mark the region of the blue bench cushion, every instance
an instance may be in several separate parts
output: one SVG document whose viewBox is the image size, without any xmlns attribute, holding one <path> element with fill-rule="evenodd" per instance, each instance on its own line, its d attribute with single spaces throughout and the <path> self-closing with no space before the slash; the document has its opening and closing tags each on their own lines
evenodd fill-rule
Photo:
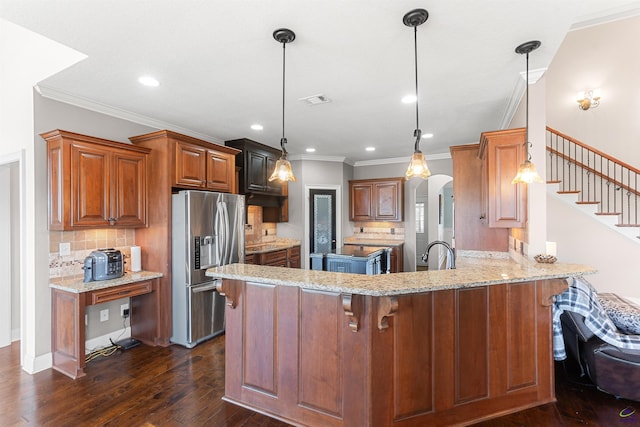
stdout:
<svg viewBox="0 0 640 427">
<path fill-rule="evenodd" d="M 629 334 L 640 335 L 640 307 L 637 305 L 613 293 L 601 293 L 597 295 L 598 300 L 612 321 L 620 331 Z"/>
</svg>

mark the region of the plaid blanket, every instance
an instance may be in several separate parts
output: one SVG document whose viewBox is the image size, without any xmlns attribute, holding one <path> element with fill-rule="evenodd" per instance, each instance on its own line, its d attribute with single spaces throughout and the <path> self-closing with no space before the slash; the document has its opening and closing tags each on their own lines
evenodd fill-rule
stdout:
<svg viewBox="0 0 640 427">
<path fill-rule="evenodd" d="M 553 308 L 553 338 L 554 360 L 566 360 L 566 355 L 560 318 L 561 314 L 566 310 L 581 314 L 585 319 L 585 324 L 595 335 L 608 344 L 624 349 L 640 351 L 640 335 L 627 335 L 620 332 L 608 316 L 598 300 L 597 293 L 590 283 L 582 277 L 575 277 L 567 290 L 561 294 L 557 295 Z"/>
</svg>

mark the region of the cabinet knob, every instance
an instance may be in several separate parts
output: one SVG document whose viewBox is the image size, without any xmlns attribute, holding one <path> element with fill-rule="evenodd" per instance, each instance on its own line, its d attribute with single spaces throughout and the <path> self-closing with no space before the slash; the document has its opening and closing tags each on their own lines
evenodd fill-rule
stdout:
<svg viewBox="0 0 640 427">
<path fill-rule="evenodd" d="M 117 220 L 117 218 L 113 217 L 109 217 L 111 218 L 108 218 L 109 223 L 111 226 L 115 225 L 115 224 Z"/>
</svg>

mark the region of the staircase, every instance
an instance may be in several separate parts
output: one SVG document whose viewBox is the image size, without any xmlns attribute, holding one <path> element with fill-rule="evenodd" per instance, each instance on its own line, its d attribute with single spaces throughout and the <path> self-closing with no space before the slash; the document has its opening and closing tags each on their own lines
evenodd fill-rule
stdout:
<svg viewBox="0 0 640 427">
<path fill-rule="evenodd" d="M 554 129 L 547 127 L 546 137 L 547 163 L 547 187 L 548 193 L 576 206 L 584 212 L 595 216 L 601 222 L 619 233 L 640 243 L 640 220 L 638 211 L 640 170 L 595 149 Z"/>
</svg>

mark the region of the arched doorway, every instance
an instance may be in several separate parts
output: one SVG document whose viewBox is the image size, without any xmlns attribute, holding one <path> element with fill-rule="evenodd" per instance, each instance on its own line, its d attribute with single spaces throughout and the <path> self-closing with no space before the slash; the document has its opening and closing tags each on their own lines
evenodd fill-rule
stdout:
<svg viewBox="0 0 640 427">
<path fill-rule="evenodd" d="M 454 208 L 453 193 L 453 177 L 446 175 L 434 175 L 427 180 L 419 184 L 416 190 L 415 211 L 416 249 L 416 270 L 437 269 L 446 255 L 444 247 L 440 246 L 434 247 L 431 252 L 428 267 L 422 260 L 422 256 L 428 243 L 437 240 L 442 240 L 454 246 L 454 235 L 453 212 Z"/>
</svg>

